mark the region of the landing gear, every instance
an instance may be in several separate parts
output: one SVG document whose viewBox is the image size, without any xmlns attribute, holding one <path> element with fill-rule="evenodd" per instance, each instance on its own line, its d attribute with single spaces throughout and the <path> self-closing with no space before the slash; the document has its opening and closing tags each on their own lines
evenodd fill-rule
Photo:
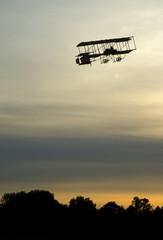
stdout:
<svg viewBox="0 0 163 240">
<path fill-rule="evenodd" d="M 123 59 L 121 57 L 117 57 L 116 60 L 116 62 L 119 62 Z"/>
</svg>

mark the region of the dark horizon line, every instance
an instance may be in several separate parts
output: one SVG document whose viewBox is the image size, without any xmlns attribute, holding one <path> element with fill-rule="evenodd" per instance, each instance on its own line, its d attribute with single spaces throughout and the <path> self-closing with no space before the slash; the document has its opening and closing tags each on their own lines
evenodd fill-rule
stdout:
<svg viewBox="0 0 163 240">
<path fill-rule="evenodd" d="M 54 201 L 55 201 L 59 202 L 57 203 L 63 206 L 69 207 L 69 205 L 72 199 L 84 198 L 82 199 L 85 201 L 91 201 L 95 206 L 97 211 L 101 209 L 106 205 L 109 203 L 115 203 L 117 207 L 118 206 L 126 210 L 131 206 L 133 202 L 136 198 L 141 201 L 145 200 L 151 206 L 150 209 L 152 211 L 158 208 L 159 208 L 163 210 L 163 205 L 161 206 L 152 207 L 154 206 L 150 204 L 149 199 L 145 198 L 140 198 L 137 196 L 133 197 L 133 200 L 131 201 L 131 205 L 127 206 L 129 207 L 123 207 L 125 206 L 116 204 L 116 201 L 108 201 L 102 206 L 98 208 L 96 207 L 97 205 L 94 201 L 89 198 L 91 197 L 85 197 L 79 194 L 75 197 L 73 197 L 70 199 L 68 204 L 62 203 L 58 201 L 55 197 L 55 194 L 49 191 L 50 190 L 45 190 L 35 189 L 33 190 L 27 191 L 21 190 L 23 191 L 13 192 L 8 192 L 3 194 L 0 199 L 0 208 L 2 207 L 4 199 L 7 197 L 5 196 L 11 196 L 16 197 L 22 195 L 29 195 L 33 193 L 40 194 L 40 198 L 41 196 L 41 194 L 48 194 L 52 196 Z"/>
</svg>

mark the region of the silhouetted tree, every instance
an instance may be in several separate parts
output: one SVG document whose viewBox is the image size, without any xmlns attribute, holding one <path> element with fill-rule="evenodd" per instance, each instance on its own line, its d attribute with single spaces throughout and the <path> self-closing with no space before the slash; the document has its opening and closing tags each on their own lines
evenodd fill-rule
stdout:
<svg viewBox="0 0 163 240">
<path fill-rule="evenodd" d="M 145 198 L 141 199 L 138 197 L 134 197 L 132 201 L 132 206 L 131 204 L 128 208 L 128 212 L 134 213 L 137 214 L 147 214 L 151 212 L 152 208 L 151 204 L 150 204 L 148 199 Z"/>
<path fill-rule="evenodd" d="M 114 202 L 109 202 L 103 206 L 100 210 L 103 214 L 108 215 L 114 216 L 119 215 L 124 212 L 124 208 L 123 207 L 118 205 Z"/>
<path fill-rule="evenodd" d="M 96 204 L 93 203 L 91 199 L 90 201 L 90 198 L 85 198 L 81 196 L 77 196 L 77 197 L 70 200 L 69 205 L 70 209 L 72 209 L 78 212 L 84 213 L 86 212 L 95 211 L 96 209 Z"/>
<path fill-rule="evenodd" d="M 3 220 L 4 229 L 8 229 L 12 233 L 20 235 L 24 233 L 29 234 L 34 234 L 38 233 L 43 234 L 54 231 L 57 231 L 61 205 L 60 205 L 58 201 L 54 199 L 54 194 L 47 191 L 39 190 L 35 190 L 28 193 L 24 192 L 12 193 L 8 193 L 3 195 L 1 200 L 1 204 L 3 216 Z"/>
<path fill-rule="evenodd" d="M 75 198 L 71 199 L 69 203 L 70 217 L 70 222 L 71 224 L 74 228 L 74 230 L 76 233 L 84 238 L 84 237 L 86 233 L 88 238 L 88 235 L 93 234 L 95 226 L 96 208 L 96 204 L 94 204 L 90 198 L 85 198 L 82 196 L 78 196 Z"/>
<path fill-rule="evenodd" d="M 153 211 L 153 212 L 155 216 L 160 216 L 158 217 L 163 216 L 163 207 L 161 207 L 157 206 Z"/>
<path fill-rule="evenodd" d="M 59 204 L 57 200 L 54 200 L 54 194 L 47 191 L 41 190 L 35 190 L 33 191 L 29 191 L 31 192 L 27 193 L 23 191 L 16 193 L 7 193 L 2 196 L 1 202 L 1 206 L 4 207 L 20 207 L 20 203 L 28 205 L 26 207 L 29 205 L 31 206 L 34 205 L 35 207 L 48 205 L 52 203 L 57 205 Z"/>
<path fill-rule="evenodd" d="M 15 193 L 7 193 L 2 196 L 1 201 L 1 205 L 4 209 L 4 207 L 6 208 L 10 208 L 14 207 L 24 200 L 26 195 L 27 194 L 23 191 L 17 193 L 13 192 Z"/>
</svg>

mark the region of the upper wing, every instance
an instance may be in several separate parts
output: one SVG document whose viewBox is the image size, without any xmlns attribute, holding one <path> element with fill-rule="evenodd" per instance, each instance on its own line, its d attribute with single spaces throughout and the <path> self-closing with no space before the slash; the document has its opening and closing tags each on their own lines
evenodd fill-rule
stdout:
<svg viewBox="0 0 163 240">
<path fill-rule="evenodd" d="M 124 38 L 119 38 L 109 39 L 94 41 L 82 42 L 77 45 L 77 47 L 87 46 L 89 45 L 102 44 L 108 43 L 112 43 L 116 42 L 114 43 L 121 42 L 126 42 L 130 40 L 131 40 L 132 37 L 126 37 Z"/>
</svg>

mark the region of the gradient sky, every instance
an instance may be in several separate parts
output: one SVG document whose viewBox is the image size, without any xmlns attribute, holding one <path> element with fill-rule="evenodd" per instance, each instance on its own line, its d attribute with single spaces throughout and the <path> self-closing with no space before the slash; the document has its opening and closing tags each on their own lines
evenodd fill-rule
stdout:
<svg viewBox="0 0 163 240">
<path fill-rule="evenodd" d="M 163 83 L 163 15 L 163 0 L 157 0 L 99 0 L 27 0 L 0 0 L 0 53 L 0 194 L 7 192 L 36 189 L 44 189 L 54 192 L 56 199 L 65 203 L 79 194 L 92 199 L 99 206 L 111 201 L 115 201 L 119 204 L 128 205 L 134 196 L 146 197 L 155 205 L 163 205 Z M 75 61 L 75 56 L 78 52 L 76 46 L 80 41 L 85 41 L 134 36 L 138 50 L 132 52 L 120 63 L 101 64 L 97 62 L 90 66 L 76 66 Z"/>
</svg>

